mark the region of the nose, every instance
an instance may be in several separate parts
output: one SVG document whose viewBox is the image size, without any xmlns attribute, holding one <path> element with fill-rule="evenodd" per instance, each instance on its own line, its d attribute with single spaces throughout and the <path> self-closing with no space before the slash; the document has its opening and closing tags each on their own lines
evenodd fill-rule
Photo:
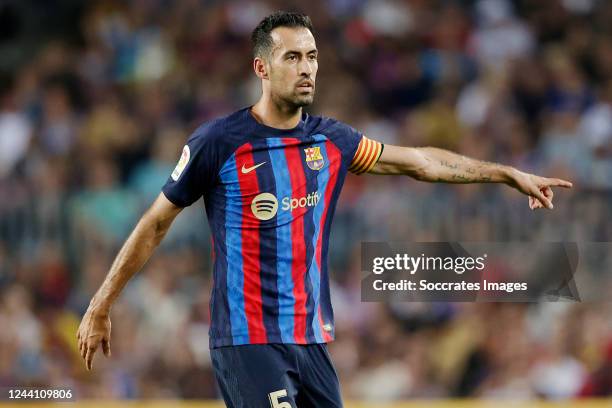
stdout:
<svg viewBox="0 0 612 408">
<path fill-rule="evenodd" d="M 314 70 L 313 71 L 312 63 L 306 59 L 303 59 L 298 65 L 298 70 L 299 70 L 298 74 L 302 76 L 310 77 Z"/>
</svg>

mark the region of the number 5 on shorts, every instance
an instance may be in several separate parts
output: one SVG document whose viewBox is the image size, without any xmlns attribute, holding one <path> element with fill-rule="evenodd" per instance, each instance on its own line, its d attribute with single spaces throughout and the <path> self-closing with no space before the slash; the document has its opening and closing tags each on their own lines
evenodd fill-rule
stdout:
<svg viewBox="0 0 612 408">
<path fill-rule="evenodd" d="M 288 402 L 279 402 L 279 398 L 287 397 L 287 393 L 286 389 L 282 389 L 280 390 L 269 393 L 269 398 L 271 405 L 272 408 L 292 408 L 291 404 Z"/>
</svg>

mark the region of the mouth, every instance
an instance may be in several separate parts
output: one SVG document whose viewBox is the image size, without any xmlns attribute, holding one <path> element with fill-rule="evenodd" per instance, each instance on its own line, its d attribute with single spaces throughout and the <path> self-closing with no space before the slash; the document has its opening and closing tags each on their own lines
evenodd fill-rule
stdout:
<svg viewBox="0 0 612 408">
<path fill-rule="evenodd" d="M 296 87 L 300 90 L 305 91 L 312 91 L 313 87 L 314 89 L 314 85 L 313 83 L 309 81 L 306 81 L 301 83 Z"/>
</svg>

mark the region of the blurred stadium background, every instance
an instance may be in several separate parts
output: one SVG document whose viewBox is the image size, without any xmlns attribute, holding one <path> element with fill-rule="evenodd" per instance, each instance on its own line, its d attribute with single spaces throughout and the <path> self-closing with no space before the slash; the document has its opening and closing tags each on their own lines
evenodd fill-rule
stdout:
<svg viewBox="0 0 612 408">
<path fill-rule="evenodd" d="M 612 1 L 599 0 L 442 1 L 408 0 L 252 1 L 144 0 L 122 1 L 2 1 L 0 8 L 0 386 L 72 387 L 79 399 L 218 399 L 208 352 L 208 307 L 210 280 L 210 240 L 201 202 L 181 214 L 157 254 L 128 287 L 113 310 L 112 359 L 96 358 L 93 373 L 86 372 L 76 350 L 75 335 L 79 320 L 126 236 L 173 169 L 187 136 L 199 123 L 255 102 L 260 90 L 251 68 L 250 32 L 262 16 L 279 8 L 306 11 L 314 22 L 320 58 L 316 103 L 309 111 L 335 117 L 386 143 L 445 147 L 481 159 L 504 162 L 531 172 L 573 180 L 575 189 L 557 193 L 554 212 L 529 211 L 526 198 L 508 188 L 492 185 L 450 186 L 415 182 L 406 178 L 349 176 L 336 213 L 330 251 L 338 340 L 330 345 L 345 398 L 371 407 L 394 401 L 462 398 L 566 401 L 564 406 L 580 407 L 574 398 L 604 397 L 612 394 L 612 303 L 472 304 L 377 304 L 360 302 L 359 243 L 363 240 L 431 241 L 610 241 L 612 234 Z M 600 400 L 587 406 L 610 406 L 610 400 Z M 601 264 L 612 269 L 612 253 Z"/>
</svg>

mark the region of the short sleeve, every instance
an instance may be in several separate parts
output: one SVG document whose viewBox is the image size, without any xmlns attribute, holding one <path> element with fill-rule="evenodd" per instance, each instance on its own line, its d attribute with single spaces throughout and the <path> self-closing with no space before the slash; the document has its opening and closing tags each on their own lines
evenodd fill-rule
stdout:
<svg viewBox="0 0 612 408">
<path fill-rule="evenodd" d="M 379 158 L 384 147 L 382 143 L 369 139 L 352 127 L 344 123 L 334 119 L 326 118 L 330 124 L 326 129 L 327 133 L 336 145 L 341 150 L 344 162 L 348 170 L 356 174 L 361 174 L 368 171 L 375 165 Z"/>
<path fill-rule="evenodd" d="M 322 123 L 322 132 L 340 149 L 342 156 L 342 160 L 346 167 L 348 168 L 363 135 L 351 126 L 332 118 L 324 117 Z"/>
<path fill-rule="evenodd" d="M 188 140 L 182 151 L 177 164 L 162 189 L 165 196 L 176 205 L 180 207 L 185 207 L 191 205 L 201 197 L 207 189 L 213 186 L 218 172 L 216 166 L 217 162 L 212 140 L 213 136 L 210 127 L 204 125 L 196 130 Z"/>
<path fill-rule="evenodd" d="M 383 151 L 383 144 L 377 141 L 370 139 L 365 136 L 363 136 L 360 141 L 349 167 L 349 171 L 356 174 L 361 174 L 367 172 L 373 168 Z"/>
</svg>

